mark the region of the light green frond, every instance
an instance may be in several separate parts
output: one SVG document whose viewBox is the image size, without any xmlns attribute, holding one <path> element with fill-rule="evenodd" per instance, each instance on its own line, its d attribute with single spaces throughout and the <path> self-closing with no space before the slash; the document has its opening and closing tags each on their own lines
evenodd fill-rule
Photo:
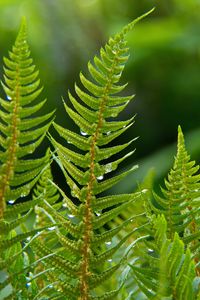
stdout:
<svg viewBox="0 0 200 300">
<path fill-rule="evenodd" d="M 2 143 L 1 143 L 3 155 L 1 156 L 0 177 L 0 205 L 1 217 L 5 208 L 5 202 L 11 199 L 15 200 L 22 194 L 28 194 L 35 183 L 41 171 L 46 164 L 46 160 L 40 159 L 40 164 L 38 164 L 38 160 L 34 161 L 27 160 L 27 165 L 23 158 L 26 156 L 33 153 L 43 140 L 48 129 L 54 112 L 38 117 L 32 115 L 40 109 L 44 105 L 45 101 L 34 103 L 41 92 L 40 83 L 38 76 L 39 72 L 35 70 L 35 66 L 33 66 L 27 41 L 27 33 L 25 21 L 23 21 L 14 45 L 9 53 L 9 58 L 4 58 L 5 69 L 4 81 L 2 84 L 7 100 L 0 99 L 0 126 Z"/>
<path fill-rule="evenodd" d="M 137 261 L 138 266 L 131 266 L 136 280 L 140 288 L 145 295 L 151 299 L 163 299 L 163 297 L 174 297 L 178 300 L 191 299 L 195 299 L 195 291 L 193 285 L 195 277 L 195 268 L 189 248 L 185 252 L 184 245 L 176 232 L 174 235 L 173 241 L 167 238 L 167 223 L 163 215 L 159 216 L 153 218 L 152 223 L 153 227 L 152 236 L 153 241 L 146 241 L 146 247 L 151 247 L 151 250 L 147 248 L 143 250 L 148 254 L 143 253 L 143 259 L 141 253 L 141 263 L 145 261 L 145 266 L 140 266 Z"/>
<path fill-rule="evenodd" d="M 199 169 L 199 165 L 195 165 L 195 161 L 190 161 L 190 157 L 187 152 L 185 146 L 184 138 L 180 125 L 178 131 L 177 154 L 175 158 L 173 167 L 170 171 L 167 179 L 165 179 L 165 188 L 161 188 L 162 194 L 162 197 L 154 193 L 154 198 L 151 204 L 150 204 L 155 213 L 163 213 L 165 216 L 168 223 L 168 229 L 169 235 L 172 239 L 176 231 L 181 235 L 187 232 L 187 236 L 191 235 L 194 239 L 195 235 L 192 235 L 199 231 L 198 211 L 194 203 L 199 196 L 200 192 L 200 175 L 196 173 Z M 192 244 L 197 243 L 193 239 Z"/>
<path fill-rule="evenodd" d="M 111 195 L 103 197 L 98 195 L 105 192 L 138 167 L 136 166 L 120 174 L 112 176 L 112 171 L 116 170 L 121 162 L 131 155 L 134 151 L 112 160 L 112 157 L 131 145 L 134 140 L 118 145 L 107 147 L 109 143 L 125 132 L 133 123 L 135 117 L 121 121 L 115 119 L 126 107 L 133 96 L 122 96 L 118 94 L 126 88 L 127 84 L 120 84 L 121 75 L 129 56 L 129 51 L 125 37 L 128 32 L 140 18 L 124 28 L 124 29 L 107 43 L 100 51 L 99 56 L 95 56 L 94 60 L 88 63 L 89 78 L 80 71 L 80 85 L 75 83 L 75 92 L 68 92 L 68 98 L 72 105 L 64 103 L 65 111 L 78 128 L 80 134 L 73 132 L 54 123 L 54 127 L 65 143 L 58 141 L 50 135 L 50 139 L 58 155 L 54 157 L 60 167 L 71 190 L 72 197 L 79 199 L 78 203 L 69 197 L 58 187 L 65 204 L 64 210 L 58 211 L 51 205 L 46 203 L 45 209 L 52 217 L 54 221 L 61 224 L 52 235 L 57 242 L 59 251 L 66 254 L 66 261 L 70 257 L 75 264 L 80 263 L 80 269 L 76 279 L 79 283 L 79 299 L 112 299 L 120 290 L 107 293 L 99 297 L 89 293 L 92 289 L 104 284 L 106 280 L 110 279 L 114 273 L 121 265 L 121 261 L 116 262 L 114 266 L 107 270 L 103 268 L 99 274 L 98 264 L 106 265 L 108 259 L 115 254 L 136 229 L 131 230 L 122 241 L 118 241 L 114 247 L 106 251 L 100 243 L 114 237 L 124 228 L 134 220 L 133 215 L 113 228 L 107 230 L 103 227 L 116 218 L 141 196 L 141 192 L 127 195 Z"/>
</svg>

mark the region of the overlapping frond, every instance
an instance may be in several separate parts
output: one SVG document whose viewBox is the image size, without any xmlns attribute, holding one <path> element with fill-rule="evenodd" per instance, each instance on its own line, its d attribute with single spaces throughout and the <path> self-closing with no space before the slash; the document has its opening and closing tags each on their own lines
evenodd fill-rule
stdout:
<svg viewBox="0 0 200 300">
<path fill-rule="evenodd" d="M 184 244 L 176 232 L 172 240 L 167 238 L 167 223 L 163 215 L 159 215 L 152 219 L 152 224 L 151 239 L 147 239 L 145 252 L 141 254 L 141 259 L 138 259 L 136 264 L 131 266 L 135 278 L 141 291 L 146 295 L 148 299 L 160 300 L 161 299 L 174 299 L 179 300 L 196 299 L 197 291 L 195 288 L 195 265 L 191 253 L 189 249 L 184 249 Z"/>
</svg>

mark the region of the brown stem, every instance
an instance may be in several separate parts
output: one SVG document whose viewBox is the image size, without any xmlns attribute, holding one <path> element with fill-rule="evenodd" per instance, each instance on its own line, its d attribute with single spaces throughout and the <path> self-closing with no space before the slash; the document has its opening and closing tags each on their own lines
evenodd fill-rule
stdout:
<svg viewBox="0 0 200 300">
<path fill-rule="evenodd" d="M 8 148 L 6 152 L 8 155 L 7 154 L 7 159 L 5 165 L 3 165 L 3 173 L 0 185 L 0 219 L 2 219 L 5 208 L 6 196 L 5 198 L 6 193 L 9 188 L 10 180 L 13 178 L 14 168 L 16 160 L 16 153 L 18 146 L 17 142 L 18 136 L 18 119 L 19 99 L 20 94 L 19 89 L 18 81 L 18 77 L 17 75 L 17 80 L 16 91 L 15 95 L 11 101 L 14 101 L 13 116 L 11 126 L 12 130 L 10 138 L 10 142 L 8 146 Z"/>
<path fill-rule="evenodd" d="M 80 295 L 79 300 L 89 300 L 89 289 L 88 280 L 91 274 L 89 266 L 90 248 L 91 237 L 92 229 L 92 214 L 93 212 L 91 206 L 93 191 L 93 186 L 96 179 L 94 172 L 95 162 L 95 146 L 97 143 L 100 131 L 102 127 L 103 119 L 103 114 L 106 107 L 106 103 L 109 93 L 112 82 L 112 77 L 117 61 L 118 50 L 116 52 L 108 79 L 108 83 L 105 87 L 104 95 L 102 98 L 98 118 L 97 127 L 95 132 L 93 136 L 90 153 L 90 178 L 87 187 L 87 193 L 85 205 L 85 215 L 83 220 L 84 224 L 84 232 L 82 252 L 82 258 L 83 256 L 80 275 Z"/>
</svg>

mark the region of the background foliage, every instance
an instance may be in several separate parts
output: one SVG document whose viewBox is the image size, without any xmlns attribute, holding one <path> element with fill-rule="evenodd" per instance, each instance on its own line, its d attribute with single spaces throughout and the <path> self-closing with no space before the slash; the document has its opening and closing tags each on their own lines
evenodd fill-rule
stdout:
<svg viewBox="0 0 200 300">
<path fill-rule="evenodd" d="M 186 143 L 193 159 L 198 160 L 200 149 L 198 138 L 200 132 L 199 121 L 200 75 L 200 41 L 199 36 L 200 14 L 200 0 L 170 0 L 166 1 L 146 0 L 135 1 L 105 0 L 58 0 L 29 1 L 17 0 L 1 0 L 0 5 L 1 16 L 0 21 L 0 40 L 1 56 L 7 54 L 7 49 L 11 48 L 22 15 L 26 16 L 28 22 L 30 42 L 34 59 L 41 72 L 40 76 L 44 85 L 50 109 L 57 107 L 57 120 L 64 125 L 66 118 L 62 107 L 61 94 L 67 100 L 67 88 L 71 89 L 73 81 L 78 80 L 79 70 L 86 70 L 86 63 L 97 51 L 100 45 L 103 45 L 109 36 L 115 34 L 122 26 L 152 7 L 156 5 L 156 11 L 150 16 L 141 22 L 129 36 L 129 44 L 132 51 L 123 79 L 129 82 L 127 94 L 136 93 L 136 98 L 121 117 L 125 119 L 137 112 L 136 124 L 123 138 L 123 142 L 136 136 L 141 136 L 136 144 L 137 150 L 133 158 L 129 159 L 127 163 L 132 165 L 134 160 L 140 163 L 141 167 L 139 171 L 128 177 L 118 188 L 128 191 L 132 189 L 137 178 L 141 179 L 149 168 L 159 166 L 158 179 L 165 174 L 171 165 L 175 147 L 171 145 L 176 139 L 177 127 L 180 123 L 186 138 Z M 69 126 L 73 126 L 68 118 Z M 1 62 L 1 74 L 3 69 Z"/>
</svg>

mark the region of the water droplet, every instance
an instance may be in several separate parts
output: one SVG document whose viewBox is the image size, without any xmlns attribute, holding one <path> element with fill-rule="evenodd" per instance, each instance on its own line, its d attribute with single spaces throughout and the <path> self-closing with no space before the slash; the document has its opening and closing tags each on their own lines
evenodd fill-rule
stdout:
<svg viewBox="0 0 200 300">
<path fill-rule="evenodd" d="M 7 100 L 11 100 L 12 98 L 10 96 L 6 95 Z"/>
<path fill-rule="evenodd" d="M 27 282 L 29 283 L 26 283 L 26 287 L 30 287 L 31 286 L 31 282 Z"/>
<path fill-rule="evenodd" d="M 72 214 L 68 214 L 69 219 L 70 218 L 74 218 L 74 215 Z"/>
<path fill-rule="evenodd" d="M 153 253 L 155 251 L 152 249 L 148 249 L 149 254 L 150 253 Z"/>
<path fill-rule="evenodd" d="M 81 130 L 80 131 L 81 135 L 86 136 L 89 134 Z"/>
<path fill-rule="evenodd" d="M 109 132 L 106 132 L 106 135 L 110 135 L 111 131 L 107 131 Z"/>
<path fill-rule="evenodd" d="M 140 192 L 145 193 L 149 190 L 145 189 L 144 189 Z"/>
<path fill-rule="evenodd" d="M 63 206 L 65 209 L 67 207 L 67 203 L 63 203 L 62 207 Z"/>
<path fill-rule="evenodd" d="M 107 163 L 109 164 L 105 165 L 105 172 L 108 173 L 112 171 L 112 163 Z"/>
<path fill-rule="evenodd" d="M 95 212 L 98 217 L 101 216 L 101 211 L 97 212 Z"/>
<path fill-rule="evenodd" d="M 20 197 L 25 197 L 27 194 L 28 193 L 21 193 Z"/>
<path fill-rule="evenodd" d="M 48 228 L 49 231 L 53 231 L 56 227 L 54 226 Z"/>
<path fill-rule="evenodd" d="M 20 196 L 21 197 L 25 197 L 29 194 L 30 188 L 30 187 L 28 184 L 26 187 L 26 190 L 22 191 L 22 192 Z"/>
<path fill-rule="evenodd" d="M 50 284 L 49 283 L 48 288 L 53 288 L 53 286 L 54 285 Z"/>
<path fill-rule="evenodd" d="M 103 175 L 99 176 L 98 175 L 97 180 L 103 180 L 104 176 L 103 178 Z"/>
<path fill-rule="evenodd" d="M 109 246 L 110 245 L 113 243 L 110 241 L 104 243 Z"/>
<path fill-rule="evenodd" d="M 73 197 L 77 197 L 78 199 L 79 195 L 79 190 L 76 185 L 75 182 L 72 187 L 71 194 Z"/>
<path fill-rule="evenodd" d="M 79 194 L 76 190 L 72 190 L 71 193 L 72 196 L 76 198 L 80 197 L 79 196 Z"/>
<path fill-rule="evenodd" d="M 15 201 L 14 200 L 10 200 L 9 199 L 8 204 L 12 205 Z"/>
<path fill-rule="evenodd" d="M 108 262 L 112 262 L 112 259 L 108 259 Z"/>
<path fill-rule="evenodd" d="M 29 242 L 31 239 L 31 237 L 29 237 L 25 240 Z"/>
</svg>

